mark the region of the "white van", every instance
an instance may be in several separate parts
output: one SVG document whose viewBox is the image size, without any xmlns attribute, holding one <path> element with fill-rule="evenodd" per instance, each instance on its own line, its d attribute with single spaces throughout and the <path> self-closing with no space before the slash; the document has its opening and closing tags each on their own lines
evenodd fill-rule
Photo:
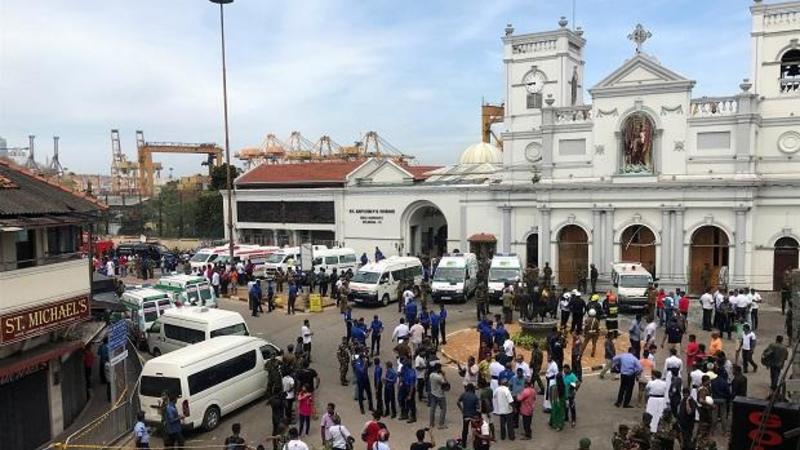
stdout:
<svg viewBox="0 0 800 450">
<path fill-rule="evenodd" d="M 193 272 L 202 271 L 210 264 L 214 264 L 219 256 L 225 254 L 227 251 L 218 247 L 213 248 L 204 248 L 197 251 L 189 260 L 190 265 Z"/>
<path fill-rule="evenodd" d="M 119 302 L 127 309 L 127 314 L 129 318 L 132 333 L 137 344 L 141 346 L 146 343 L 146 332 L 157 318 L 162 315 L 167 311 L 175 308 L 173 300 L 166 292 L 148 287 L 125 290 Z"/>
<path fill-rule="evenodd" d="M 162 392 L 175 393 L 178 397 L 177 404 L 184 418 L 183 425 L 189 429 L 202 427 L 209 431 L 220 424 L 221 417 L 263 396 L 267 389 L 268 374 L 265 368 L 265 362 L 279 355 L 280 351 L 277 347 L 262 339 L 248 336 L 222 336 L 189 346 L 147 361 L 142 370 L 139 389 L 140 408 L 145 412 L 145 420 L 149 423 L 159 423 L 161 419 L 159 405 Z"/>
<path fill-rule="evenodd" d="M 290 267 L 297 267 L 301 266 L 301 251 L 300 247 L 285 247 L 274 252 L 267 256 L 263 264 L 263 270 L 264 278 L 273 280 L 279 266 L 285 273 Z M 318 253 L 329 250 L 325 245 L 312 245 L 312 257 Z"/>
<path fill-rule="evenodd" d="M 431 285 L 432 295 L 434 301 L 449 301 L 453 300 L 463 302 L 473 295 L 477 285 L 477 280 L 478 264 L 477 257 L 472 253 L 444 255 L 435 270 Z"/>
<path fill-rule="evenodd" d="M 619 306 L 621 310 L 644 310 L 647 306 L 647 290 L 649 286 L 653 281 L 652 275 L 644 267 L 640 262 L 620 262 L 612 265 L 611 279 L 614 293 L 616 294 Z"/>
<path fill-rule="evenodd" d="M 178 275 L 162 276 L 152 288 L 163 291 L 169 295 L 175 303 L 185 305 L 200 306 L 217 307 L 217 301 L 214 292 L 209 283 L 203 276 L 179 274 Z"/>
<path fill-rule="evenodd" d="M 522 263 L 516 254 L 503 254 L 499 253 L 494 255 L 491 261 L 488 276 L 488 293 L 490 301 L 495 301 L 499 300 L 506 283 L 515 284 L 522 279 L 523 273 Z"/>
<path fill-rule="evenodd" d="M 162 316 L 155 320 L 147 331 L 147 342 L 149 352 L 156 357 L 161 355 L 198 342 L 221 336 L 234 335 L 249 336 L 249 330 L 243 318 L 238 312 L 204 307 L 185 307 L 165 312 Z"/>
<path fill-rule="evenodd" d="M 349 269 L 356 270 L 359 264 L 355 252 L 352 248 L 334 248 L 332 249 L 325 249 L 314 252 L 314 257 L 313 262 L 314 270 L 318 272 L 320 268 L 324 268 L 327 273 L 330 273 L 335 267 L 339 273 L 347 271 Z"/>
<path fill-rule="evenodd" d="M 417 284 L 422 281 L 422 264 L 418 257 L 410 257 L 391 256 L 376 263 L 368 263 L 357 270 L 350 282 L 350 300 L 360 304 L 371 304 L 380 303 L 386 306 L 390 301 L 397 300 L 397 287 L 401 280 Z"/>
</svg>

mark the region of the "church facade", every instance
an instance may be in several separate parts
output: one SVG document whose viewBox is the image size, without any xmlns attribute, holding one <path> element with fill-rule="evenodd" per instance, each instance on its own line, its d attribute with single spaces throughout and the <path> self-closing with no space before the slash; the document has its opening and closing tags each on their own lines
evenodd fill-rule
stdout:
<svg viewBox="0 0 800 450">
<path fill-rule="evenodd" d="M 554 31 L 518 34 L 509 25 L 503 38 L 505 74 L 505 110 L 502 152 L 474 146 L 463 153 L 459 163 L 445 168 L 414 169 L 388 161 L 369 160 L 355 165 L 334 184 L 275 185 L 252 169 L 237 180 L 235 221 L 239 240 L 252 240 L 259 229 L 265 241 L 278 242 L 278 228 L 309 230 L 320 224 L 239 221 L 241 200 L 256 208 L 259 201 L 330 201 L 332 210 L 327 227 L 332 242 L 369 252 L 378 244 L 384 253 L 436 254 L 453 249 L 468 250 L 477 242 L 490 242 L 496 251 L 519 253 L 523 261 L 541 266 L 549 262 L 560 285 L 575 286 L 578 272 L 594 263 L 607 280 L 613 261 L 641 261 L 667 287 L 688 287 L 692 293 L 718 283 L 734 287 L 778 288 L 786 269 L 798 266 L 800 227 L 800 2 L 769 4 L 757 2 L 752 5 L 752 69 L 730 96 L 693 98 L 694 81 L 672 70 L 645 52 L 650 32 L 638 24 L 628 36 L 634 45 L 631 57 L 591 88 L 583 86 L 585 36 L 580 29 L 572 30 L 563 18 Z M 592 103 L 584 104 L 585 89 Z"/>
</svg>

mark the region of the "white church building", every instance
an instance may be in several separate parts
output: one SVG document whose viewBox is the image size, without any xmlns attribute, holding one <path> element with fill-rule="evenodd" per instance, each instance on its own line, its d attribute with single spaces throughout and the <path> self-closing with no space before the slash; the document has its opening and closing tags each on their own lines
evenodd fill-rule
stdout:
<svg viewBox="0 0 800 450">
<path fill-rule="evenodd" d="M 693 80 L 662 65 L 655 55 L 646 54 L 647 29 L 638 24 L 628 37 L 634 44 L 631 57 L 593 87 L 584 86 L 584 32 L 570 29 L 563 17 L 556 30 L 517 35 L 509 25 L 504 36 L 505 96 L 501 150 L 483 142 L 464 150 L 457 164 L 445 167 L 413 166 L 380 159 L 302 164 L 262 164 L 237 177 L 233 209 L 236 238 L 243 242 L 290 244 L 312 240 L 346 246 L 371 255 L 377 245 L 384 254 L 437 255 L 446 251 L 486 248 L 519 254 L 525 262 L 542 266 L 548 261 L 559 285 L 574 286 L 578 268 L 594 263 L 606 280 L 613 261 L 642 261 L 665 286 L 688 286 L 693 293 L 718 280 L 734 287 L 777 288 L 786 269 L 798 267 L 800 235 L 800 1 L 767 4 L 757 1 L 752 6 L 752 64 L 736 92 L 729 96 L 692 98 Z M 584 104 L 584 92 L 587 88 L 592 104 Z"/>
</svg>

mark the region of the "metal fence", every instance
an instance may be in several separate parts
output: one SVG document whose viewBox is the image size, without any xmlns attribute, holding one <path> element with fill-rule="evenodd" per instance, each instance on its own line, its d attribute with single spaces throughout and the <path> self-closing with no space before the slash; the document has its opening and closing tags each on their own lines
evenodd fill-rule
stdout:
<svg viewBox="0 0 800 450">
<path fill-rule="evenodd" d="M 109 446 L 114 444 L 127 434 L 132 432 L 133 425 L 135 424 L 140 407 L 138 391 L 142 366 L 142 361 L 133 344 L 129 340 L 128 345 L 129 354 L 128 369 L 128 376 L 136 379 L 135 383 L 128 383 L 126 390 L 121 393 L 118 402 L 108 411 L 90 422 L 70 435 L 63 444 L 53 446 L 57 449 L 65 449 L 87 448 L 87 446 Z"/>
</svg>

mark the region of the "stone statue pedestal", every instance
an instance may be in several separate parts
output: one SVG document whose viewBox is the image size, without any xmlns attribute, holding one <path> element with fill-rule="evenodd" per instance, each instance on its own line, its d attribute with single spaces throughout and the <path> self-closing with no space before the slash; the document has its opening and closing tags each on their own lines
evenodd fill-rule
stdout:
<svg viewBox="0 0 800 450">
<path fill-rule="evenodd" d="M 559 322 L 553 319 L 546 319 L 543 321 L 534 321 L 521 318 L 517 320 L 523 334 L 533 335 L 534 337 L 541 338 L 546 336 L 553 328 L 558 326 Z"/>
</svg>

